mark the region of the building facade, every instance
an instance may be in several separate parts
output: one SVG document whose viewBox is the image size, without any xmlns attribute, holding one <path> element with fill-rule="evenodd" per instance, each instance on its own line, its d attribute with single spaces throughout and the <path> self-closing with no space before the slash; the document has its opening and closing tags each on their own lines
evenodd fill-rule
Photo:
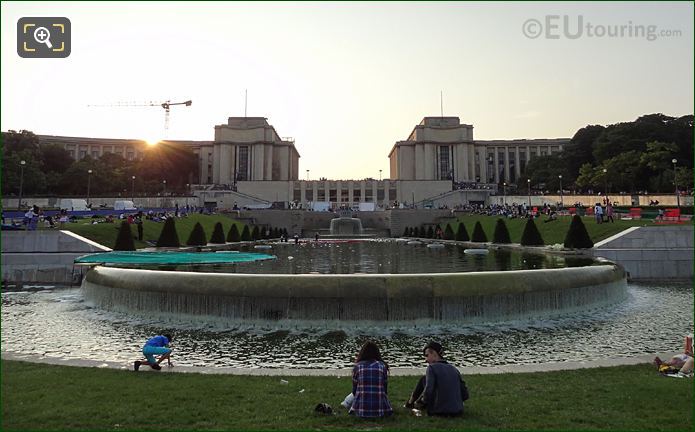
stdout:
<svg viewBox="0 0 695 432">
<path fill-rule="evenodd" d="M 359 207 L 359 203 L 374 203 L 376 208 L 385 208 L 397 203 L 425 203 L 458 189 L 480 190 L 483 195 L 474 194 L 468 199 L 478 202 L 494 191 L 497 184 L 515 184 L 527 164 L 532 158 L 561 152 L 570 138 L 475 141 L 473 135 L 473 126 L 461 123 L 459 117 L 426 117 L 415 127 L 406 140 L 395 142 L 388 156 L 390 161 L 390 178 L 383 180 L 299 180 L 299 154 L 292 138 L 281 138 L 265 117 L 229 117 L 227 123 L 215 126 L 214 141 L 168 141 L 189 147 L 199 158 L 198 190 L 202 190 L 202 202 L 215 198 L 215 202 L 225 207 L 239 201 L 258 202 L 284 202 L 311 208 L 316 203 L 324 203 L 321 207 Z M 108 153 L 114 153 L 130 160 L 142 158 L 148 145 L 144 140 L 133 140 L 52 136 L 38 135 L 41 145 L 61 145 L 77 160 L 89 156 L 96 159 Z"/>
<path fill-rule="evenodd" d="M 459 117 L 425 117 L 413 130 L 407 140 L 396 142 L 389 153 L 391 178 L 402 180 L 450 180 L 461 183 L 475 182 L 501 184 L 499 183 L 515 184 L 531 158 L 559 153 L 569 142 L 570 138 L 475 141 L 473 135 L 473 125 L 461 124 Z"/>
</svg>

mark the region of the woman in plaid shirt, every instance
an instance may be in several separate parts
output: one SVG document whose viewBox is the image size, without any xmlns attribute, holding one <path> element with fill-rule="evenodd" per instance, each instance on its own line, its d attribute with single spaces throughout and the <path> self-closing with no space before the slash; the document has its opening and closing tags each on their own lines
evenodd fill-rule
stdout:
<svg viewBox="0 0 695 432">
<path fill-rule="evenodd" d="M 378 346 L 373 341 L 368 341 L 362 347 L 356 358 L 356 363 L 353 369 L 353 386 L 352 393 L 354 396 L 354 401 L 349 412 L 358 416 L 368 418 L 388 416 L 392 414 L 393 410 L 387 396 L 388 367 L 382 359 Z"/>
</svg>

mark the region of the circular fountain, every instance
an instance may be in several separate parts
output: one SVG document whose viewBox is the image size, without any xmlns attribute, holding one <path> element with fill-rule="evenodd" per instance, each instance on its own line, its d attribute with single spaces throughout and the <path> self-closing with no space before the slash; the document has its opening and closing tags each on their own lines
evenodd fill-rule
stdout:
<svg viewBox="0 0 695 432">
<path fill-rule="evenodd" d="M 398 242 L 376 242 L 362 241 L 357 249 L 346 249 L 347 244 L 327 243 L 309 243 L 313 255 L 302 257 L 302 247 L 283 246 L 287 250 L 276 250 L 280 268 L 262 267 L 266 262 L 245 269 L 234 268 L 232 272 L 198 271 L 175 271 L 97 266 L 88 272 L 82 284 L 86 298 L 100 308 L 107 310 L 217 317 L 232 321 L 348 321 L 411 322 L 415 321 L 477 323 L 558 314 L 617 302 L 625 297 L 626 280 L 623 268 L 608 262 L 573 267 L 541 268 L 541 264 L 515 269 L 504 262 L 510 257 L 494 251 L 485 256 L 464 254 L 462 247 L 449 245 L 445 248 L 430 248 Z M 300 261 L 330 260 L 339 253 L 359 263 L 367 247 L 390 247 L 377 253 L 381 260 L 428 262 L 418 274 L 413 264 L 402 264 L 392 272 L 385 272 L 381 263 L 365 270 L 362 266 L 347 266 L 347 274 L 315 274 L 310 264 L 302 270 Z M 451 253 L 464 262 L 484 262 L 501 263 L 501 267 L 474 267 L 462 272 L 447 263 Z M 445 265 L 434 267 L 440 261 Z"/>
</svg>

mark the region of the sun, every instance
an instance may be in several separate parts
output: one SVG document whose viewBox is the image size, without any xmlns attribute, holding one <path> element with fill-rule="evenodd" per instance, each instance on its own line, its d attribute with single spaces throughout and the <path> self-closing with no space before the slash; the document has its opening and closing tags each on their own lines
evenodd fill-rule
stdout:
<svg viewBox="0 0 695 432">
<path fill-rule="evenodd" d="M 157 138 L 147 138 L 149 139 L 145 139 L 145 142 L 149 145 L 147 146 L 152 146 L 157 145 L 160 141 L 161 143 L 161 139 Z"/>
</svg>

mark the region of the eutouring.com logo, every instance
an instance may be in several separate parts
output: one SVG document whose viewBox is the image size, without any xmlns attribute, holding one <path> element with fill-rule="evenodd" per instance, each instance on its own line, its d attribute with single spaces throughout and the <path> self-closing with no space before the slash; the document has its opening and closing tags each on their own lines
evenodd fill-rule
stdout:
<svg viewBox="0 0 695 432">
<path fill-rule="evenodd" d="M 648 41 L 654 41 L 661 37 L 682 37 L 682 30 L 659 30 L 656 25 L 635 24 L 631 21 L 625 24 L 594 24 L 585 20 L 583 15 L 572 16 L 566 15 L 547 15 L 540 19 L 532 18 L 525 21 L 522 26 L 522 32 L 527 38 L 534 39 L 541 37 L 548 39 L 579 39 L 583 37 L 596 38 L 623 38 L 644 39 Z"/>
</svg>

